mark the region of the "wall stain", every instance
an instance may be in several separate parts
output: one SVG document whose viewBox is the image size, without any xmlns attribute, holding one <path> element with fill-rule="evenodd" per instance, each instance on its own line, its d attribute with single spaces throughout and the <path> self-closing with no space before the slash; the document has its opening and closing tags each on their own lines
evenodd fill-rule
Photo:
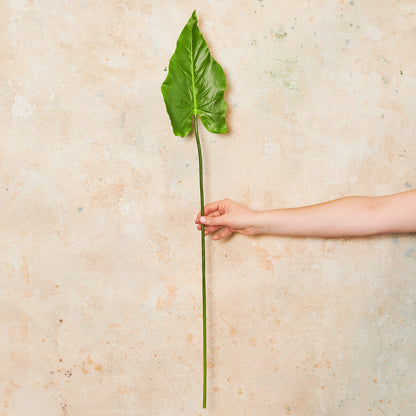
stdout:
<svg viewBox="0 0 416 416">
<path fill-rule="evenodd" d="M 25 255 L 21 257 L 23 264 L 20 269 L 20 270 L 22 277 L 24 277 L 26 283 L 29 283 L 30 277 L 28 262 L 27 256 Z"/>
<path fill-rule="evenodd" d="M 159 297 L 156 304 L 156 310 L 159 311 L 164 310 L 170 307 L 171 306 L 173 301 L 177 296 L 176 292 L 177 288 L 175 286 L 167 285 L 166 287 L 168 290 L 166 297 Z"/>
</svg>

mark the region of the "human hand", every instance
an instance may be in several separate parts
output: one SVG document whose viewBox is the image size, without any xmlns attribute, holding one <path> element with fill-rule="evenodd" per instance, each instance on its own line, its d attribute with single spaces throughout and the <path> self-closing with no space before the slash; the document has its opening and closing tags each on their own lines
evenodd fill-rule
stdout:
<svg viewBox="0 0 416 416">
<path fill-rule="evenodd" d="M 257 212 L 247 208 L 233 201 L 226 199 L 208 204 L 204 207 L 204 214 L 203 218 L 199 212 L 195 221 L 199 230 L 201 230 L 201 224 L 205 225 L 204 230 L 204 234 L 207 235 L 220 230 L 218 233 L 213 236 L 213 240 L 220 240 L 236 232 L 245 235 L 254 235 L 257 233 L 255 225 L 255 220 Z"/>
</svg>

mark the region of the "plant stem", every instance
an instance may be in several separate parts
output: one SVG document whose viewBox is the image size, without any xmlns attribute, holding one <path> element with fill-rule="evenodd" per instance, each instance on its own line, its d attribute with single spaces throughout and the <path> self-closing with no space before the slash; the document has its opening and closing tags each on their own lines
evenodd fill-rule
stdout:
<svg viewBox="0 0 416 416">
<path fill-rule="evenodd" d="M 207 346 L 206 323 L 206 290 L 205 267 L 205 233 L 204 226 L 205 225 L 201 224 L 201 239 L 202 261 L 202 290 L 203 312 L 203 408 L 206 408 L 207 378 Z M 203 173 L 202 154 L 200 140 L 199 141 L 198 124 L 197 115 L 195 114 L 193 118 L 194 120 L 194 128 L 196 139 L 197 146 L 198 150 L 199 168 L 200 199 L 201 210 L 201 216 L 205 215 L 204 214 L 204 202 L 203 179 Z"/>
</svg>

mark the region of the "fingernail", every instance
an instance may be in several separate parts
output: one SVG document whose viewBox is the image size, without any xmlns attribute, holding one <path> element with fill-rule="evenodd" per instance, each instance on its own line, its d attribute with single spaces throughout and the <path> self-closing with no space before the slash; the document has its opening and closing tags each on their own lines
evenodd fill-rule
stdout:
<svg viewBox="0 0 416 416">
<path fill-rule="evenodd" d="M 200 222 L 205 223 L 206 222 L 206 218 L 205 217 L 201 217 L 200 220 Z"/>
</svg>

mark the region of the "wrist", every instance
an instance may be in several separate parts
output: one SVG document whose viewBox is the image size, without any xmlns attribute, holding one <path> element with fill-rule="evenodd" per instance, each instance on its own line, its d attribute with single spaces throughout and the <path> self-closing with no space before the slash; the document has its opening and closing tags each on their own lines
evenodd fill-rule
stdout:
<svg viewBox="0 0 416 416">
<path fill-rule="evenodd" d="M 268 234 L 269 232 L 269 227 L 267 223 L 267 211 L 253 211 L 253 214 L 251 220 L 251 227 L 252 235 L 257 235 Z"/>
<path fill-rule="evenodd" d="M 279 223 L 282 219 L 280 214 L 282 210 L 269 210 L 265 211 L 260 211 L 256 212 L 253 223 L 254 234 L 259 235 L 279 235 L 283 229 Z"/>
</svg>

